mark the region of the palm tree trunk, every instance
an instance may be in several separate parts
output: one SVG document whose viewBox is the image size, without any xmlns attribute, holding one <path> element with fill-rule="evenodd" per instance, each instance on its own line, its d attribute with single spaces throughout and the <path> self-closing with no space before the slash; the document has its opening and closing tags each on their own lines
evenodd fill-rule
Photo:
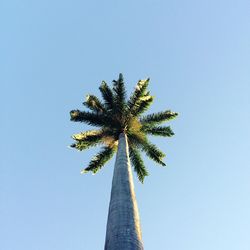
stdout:
<svg viewBox="0 0 250 250">
<path fill-rule="evenodd" d="M 135 196 L 133 180 L 129 157 L 128 148 L 127 136 L 125 134 L 121 134 L 119 138 L 118 152 L 117 153 L 113 177 L 111 195 L 107 225 L 106 232 L 105 250 L 143 250 L 141 231 L 137 204 Z"/>
</svg>

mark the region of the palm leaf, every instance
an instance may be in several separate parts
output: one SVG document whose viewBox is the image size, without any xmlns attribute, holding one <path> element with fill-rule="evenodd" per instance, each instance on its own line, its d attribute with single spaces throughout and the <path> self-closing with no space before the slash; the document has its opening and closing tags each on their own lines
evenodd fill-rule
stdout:
<svg viewBox="0 0 250 250">
<path fill-rule="evenodd" d="M 149 80 L 149 78 L 145 80 L 139 80 L 132 95 L 131 96 L 128 102 L 128 107 L 130 111 L 134 106 L 135 106 L 137 101 L 138 101 L 138 99 L 146 95 L 149 95 L 149 93 L 146 93 L 146 90 L 148 86 L 150 78 Z"/>
<path fill-rule="evenodd" d="M 129 151 L 131 162 L 134 168 L 134 169 L 137 174 L 138 179 L 143 183 L 145 176 L 148 176 L 148 172 L 146 168 L 138 150 L 133 147 L 129 147 Z"/>
<path fill-rule="evenodd" d="M 114 96 L 112 91 L 105 81 L 104 80 L 99 88 L 100 91 L 105 102 L 105 108 L 108 110 L 112 110 L 112 109 L 114 106 Z"/>
<path fill-rule="evenodd" d="M 103 147 L 101 151 L 93 157 L 89 164 L 85 169 L 81 171 L 81 173 L 85 173 L 91 171 L 94 173 L 98 172 L 103 166 L 107 161 L 111 159 L 116 150 L 116 148 L 114 147 Z"/>
<path fill-rule="evenodd" d="M 142 126 L 142 131 L 143 131 L 147 134 L 149 134 L 159 136 L 170 137 L 174 135 L 174 133 L 170 127 L 171 126 L 163 127 L 165 126 L 150 127 L 152 126 L 147 127 L 147 125 L 143 125 L 145 126 Z"/>
<path fill-rule="evenodd" d="M 103 114 L 99 114 L 90 112 L 76 110 L 72 110 L 70 113 L 71 117 L 71 121 L 78 122 L 83 122 L 90 125 L 97 126 L 110 126 L 111 122 L 112 122 L 110 118 Z"/>
<path fill-rule="evenodd" d="M 170 120 L 175 118 L 178 114 L 179 113 L 173 112 L 169 111 L 171 110 L 166 110 L 166 111 L 150 114 L 143 117 L 140 120 L 142 124 L 153 125 L 159 124 Z"/>
<path fill-rule="evenodd" d="M 91 139 L 96 137 L 99 136 L 103 136 L 102 130 L 91 130 L 83 132 L 76 134 L 72 135 L 72 138 L 77 141 L 91 140 Z"/>
<path fill-rule="evenodd" d="M 117 81 L 115 80 L 113 80 L 113 92 L 115 93 L 114 98 L 114 100 L 115 104 L 114 109 L 118 111 L 119 114 L 122 114 L 125 109 L 126 105 L 125 101 L 126 99 L 126 94 L 124 82 L 123 75 L 121 74 L 119 74 L 119 77 Z"/>
<path fill-rule="evenodd" d="M 101 102 L 96 96 L 92 95 L 87 95 L 86 100 L 83 104 L 85 106 L 91 110 L 95 112 L 103 112 L 105 111 L 105 107 L 104 106 Z"/>
<path fill-rule="evenodd" d="M 142 149 L 146 154 L 147 156 L 159 164 L 163 166 L 167 166 L 166 165 L 162 160 L 165 156 L 165 154 L 157 148 L 157 146 L 153 144 L 148 142 L 149 141 L 147 141 L 142 144 L 141 145 Z"/>
<path fill-rule="evenodd" d="M 95 141 L 86 141 L 88 140 L 81 141 L 77 141 L 77 142 L 70 145 L 70 147 L 75 148 L 80 151 L 82 151 L 89 148 L 97 145 L 97 144 L 102 142 L 101 139 L 102 138 L 98 139 Z"/>
<path fill-rule="evenodd" d="M 115 144 L 117 144 L 117 140 L 114 136 L 113 131 L 112 131 L 106 128 L 98 130 L 93 130 L 84 132 L 77 134 L 75 134 L 71 137 L 77 142 L 73 144 L 72 143 L 71 147 L 75 148 L 81 151 L 97 145 L 101 143 L 111 147 Z"/>
<path fill-rule="evenodd" d="M 88 131 L 77 134 L 75 134 L 71 137 L 77 142 L 73 144 L 72 143 L 71 147 L 75 148 L 80 151 L 87 149 L 90 147 L 96 146 L 98 144 L 102 142 L 103 135 L 103 131 L 101 130 L 90 130 L 92 131 Z"/>
<path fill-rule="evenodd" d="M 151 159 L 163 166 L 167 165 L 161 160 L 165 157 L 165 154 L 159 150 L 156 146 L 148 141 L 146 135 L 142 132 L 139 133 L 129 133 L 128 136 L 129 144 L 131 144 L 133 148 L 138 148 L 146 153 L 147 156 Z"/>
<path fill-rule="evenodd" d="M 139 99 L 136 103 L 133 108 L 130 109 L 131 114 L 134 116 L 138 116 L 145 112 L 150 107 L 153 102 L 153 97 L 149 95 L 145 96 L 144 96 L 140 98 Z"/>
</svg>

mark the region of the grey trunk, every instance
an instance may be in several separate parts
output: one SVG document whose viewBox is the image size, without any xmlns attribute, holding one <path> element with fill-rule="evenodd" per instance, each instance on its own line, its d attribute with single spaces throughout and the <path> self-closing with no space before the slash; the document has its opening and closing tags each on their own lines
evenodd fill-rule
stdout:
<svg viewBox="0 0 250 250">
<path fill-rule="evenodd" d="M 106 232 L 105 250 L 143 250 L 141 231 L 139 217 L 138 209 L 135 196 L 133 180 L 129 157 L 129 153 L 127 139 L 126 135 L 121 134 L 119 138 L 118 152 L 117 153 L 113 177 L 111 195 L 107 225 Z"/>
</svg>

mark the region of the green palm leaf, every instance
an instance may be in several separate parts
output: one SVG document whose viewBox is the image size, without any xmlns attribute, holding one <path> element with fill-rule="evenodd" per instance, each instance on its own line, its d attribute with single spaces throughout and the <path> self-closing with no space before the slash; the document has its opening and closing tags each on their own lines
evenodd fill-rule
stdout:
<svg viewBox="0 0 250 250">
<path fill-rule="evenodd" d="M 170 137 L 174 135 L 174 133 L 170 127 L 171 126 L 163 127 L 165 126 L 150 127 L 152 126 L 147 127 L 147 125 L 143 125 L 145 126 L 142 126 L 142 130 L 147 134 L 156 135 L 154 136 L 159 136 Z"/>
<path fill-rule="evenodd" d="M 96 96 L 92 95 L 87 95 L 86 100 L 83 104 L 85 106 L 91 110 L 98 113 L 99 112 L 103 112 L 105 111 L 105 107 L 104 106 L 101 102 Z"/>
<path fill-rule="evenodd" d="M 102 81 L 102 83 L 100 87 L 99 88 L 100 91 L 105 102 L 105 108 L 110 111 L 111 110 L 113 109 L 114 105 L 114 96 L 112 91 L 105 81 Z"/>
<path fill-rule="evenodd" d="M 148 95 L 147 95 L 145 96 L 144 96 L 140 98 L 139 99 L 136 103 L 133 108 L 130 109 L 131 114 L 134 116 L 138 116 L 142 114 L 143 113 L 148 110 L 148 109 L 151 105 L 153 102 L 154 98 L 152 96 Z"/>
<path fill-rule="evenodd" d="M 166 165 L 162 160 L 165 156 L 165 154 L 157 148 L 157 146 L 147 141 L 145 141 L 141 146 L 142 151 L 144 151 L 149 158 L 150 158 L 159 164 L 163 166 L 167 166 Z"/>
<path fill-rule="evenodd" d="M 89 164 L 85 169 L 81 171 L 81 173 L 85 173 L 91 171 L 94 173 L 97 173 L 109 159 L 111 159 L 116 150 L 116 148 L 115 147 L 109 148 L 111 147 L 103 147 L 103 149 L 97 154 L 93 157 Z"/>
<path fill-rule="evenodd" d="M 71 137 L 77 142 L 73 144 L 72 143 L 71 147 L 75 148 L 81 151 L 97 145 L 98 144 L 103 142 L 102 140 L 105 135 L 103 130 L 90 130 L 92 131 L 88 131 L 77 134 L 75 134 Z"/>
<path fill-rule="evenodd" d="M 72 110 L 70 113 L 71 117 L 71 121 L 78 122 L 83 122 L 90 125 L 97 126 L 106 126 L 110 125 L 112 121 L 111 122 L 110 118 L 103 114 L 98 114 L 90 112 L 83 111 L 77 110 Z"/>
<path fill-rule="evenodd" d="M 161 160 L 165 157 L 165 154 L 158 149 L 155 144 L 150 143 L 144 133 L 129 133 L 128 136 L 129 143 L 135 148 L 139 148 L 141 150 L 145 152 L 148 157 L 163 166 L 167 165 Z"/>
<path fill-rule="evenodd" d="M 124 82 L 123 75 L 121 74 L 119 74 L 119 77 L 117 81 L 115 80 L 113 80 L 113 92 L 115 93 L 114 98 L 115 105 L 114 107 L 121 116 L 126 107 L 125 102 L 126 98 L 126 94 Z"/>
<path fill-rule="evenodd" d="M 137 174 L 138 179 L 143 183 L 145 176 L 148 176 L 148 172 L 146 168 L 138 150 L 133 147 L 130 147 L 129 149 L 129 153 L 132 165 L 133 165 L 134 169 Z"/>
<path fill-rule="evenodd" d="M 166 110 L 166 111 L 150 114 L 143 117 L 140 120 L 142 124 L 153 125 L 159 124 L 164 122 L 167 121 L 174 119 L 178 114 L 178 113 L 170 111 L 171 110 Z"/>
<path fill-rule="evenodd" d="M 150 80 L 149 78 L 145 80 L 139 80 L 132 95 L 131 96 L 128 102 L 128 107 L 130 111 L 136 104 L 141 97 L 149 95 L 149 92 L 146 93 L 146 91 Z"/>
</svg>

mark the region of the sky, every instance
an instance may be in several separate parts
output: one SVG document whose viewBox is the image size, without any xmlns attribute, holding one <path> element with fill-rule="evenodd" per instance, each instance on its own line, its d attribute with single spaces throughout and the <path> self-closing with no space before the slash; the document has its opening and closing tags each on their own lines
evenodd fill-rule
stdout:
<svg viewBox="0 0 250 250">
<path fill-rule="evenodd" d="M 82 104 L 87 94 L 99 95 L 98 87 L 103 79 L 109 83 L 123 72 L 128 93 L 132 92 L 138 80 L 150 77 L 149 90 L 155 98 L 150 113 L 168 109 L 179 113 L 179 117 L 169 123 L 176 134 L 171 138 L 151 138 L 167 155 L 165 168 L 145 158 L 145 163 L 150 174 L 143 185 L 134 177 L 135 189 L 141 220 L 144 249 L 175 250 L 250 250 L 250 160 L 249 156 L 250 140 L 250 3 L 246 0 L 233 1 L 229 0 L 170 0 L 106 1 L 52 0 L 34 1 L 2 0 L 0 4 L 1 49 L 0 62 L 1 103 L 0 184 L 0 250 L 92 250 L 103 249 L 114 161 L 114 158 L 96 175 L 81 175 L 80 171 L 88 164 L 96 149 L 80 152 L 67 148 L 72 142 L 71 135 L 90 128 L 82 124 L 70 122 L 69 111 L 73 109 L 83 109 Z"/>
</svg>

